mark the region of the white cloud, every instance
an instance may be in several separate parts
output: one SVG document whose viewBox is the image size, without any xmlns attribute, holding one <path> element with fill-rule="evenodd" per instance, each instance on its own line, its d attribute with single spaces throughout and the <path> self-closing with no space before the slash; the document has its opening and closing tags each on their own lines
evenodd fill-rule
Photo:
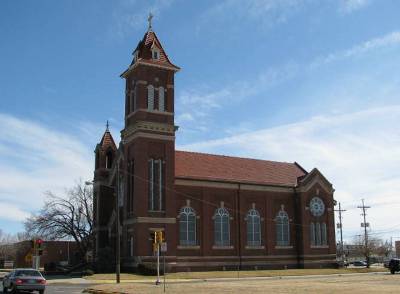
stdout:
<svg viewBox="0 0 400 294">
<path fill-rule="evenodd" d="M 32 121 L 0 113 L 0 169 L 0 219 L 21 220 L 29 213 L 39 209 L 43 203 L 44 192 L 50 190 L 56 193 L 63 193 L 65 188 L 69 187 L 81 178 L 85 180 L 93 177 L 93 154 L 94 146 L 89 146 L 82 144 L 80 139 Z"/>
<path fill-rule="evenodd" d="M 225 1 L 220 1 L 215 5 L 208 9 L 201 17 L 200 26 L 206 25 L 212 23 L 215 27 L 215 23 L 224 22 L 228 19 L 236 24 L 239 24 L 246 20 L 254 20 L 258 22 L 263 26 L 269 27 L 281 23 L 285 23 L 289 17 L 306 4 L 313 1 L 311 0 L 249 0 L 245 1 L 237 0 L 223 0 Z"/>
<path fill-rule="evenodd" d="M 224 105 L 234 104 L 266 91 L 270 88 L 283 82 L 293 77 L 298 73 L 299 67 L 293 63 L 289 63 L 277 68 L 270 68 L 260 73 L 252 80 L 236 82 L 221 88 L 213 89 L 202 86 L 188 90 L 183 90 L 177 94 L 178 109 L 183 112 L 177 119 L 180 123 L 190 123 L 195 122 L 197 129 L 207 131 L 209 128 L 205 125 L 208 124 L 207 118 L 213 110 L 218 110 Z M 203 126 L 200 129 L 199 124 Z"/>
<path fill-rule="evenodd" d="M 22 210 L 22 209 L 14 205 L 10 205 L 9 203 L 0 202 L 0 205 L 1 219 L 6 220 L 22 222 L 23 221 L 30 215 L 26 210 Z"/>
<path fill-rule="evenodd" d="M 335 198 L 343 203 L 345 208 L 352 209 L 345 213 L 345 232 L 348 236 L 358 231 L 361 220 L 358 211 L 355 207 L 360 204 L 361 198 L 365 198 L 367 204 L 373 207 L 368 211 L 370 224 L 374 230 L 385 229 L 389 224 L 394 225 L 400 223 L 397 217 L 400 204 L 398 193 L 400 189 L 400 134 L 397 127 L 400 123 L 400 105 L 394 105 L 380 108 L 373 108 L 357 112 L 337 115 L 326 115 L 315 117 L 305 121 L 273 128 L 269 128 L 214 140 L 194 143 L 177 147 L 180 149 L 245 156 L 255 158 L 292 162 L 297 161 L 309 170 L 315 167 L 319 168 L 333 184 L 336 190 Z"/>
<path fill-rule="evenodd" d="M 367 6 L 373 1 L 370 0 L 341 0 L 339 4 L 339 11 L 344 14 L 348 14 L 366 7 Z"/>
<path fill-rule="evenodd" d="M 378 49 L 400 44 L 400 31 L 396 31 L 387 34 L 383 36 L 371 39 L 346 50 L 333 53 L 326 56 L 321 57 L 312 62 L 310 66 L 311 68 L 330 63 L 343 59 L 347 58 L 356 57 Z"/>
</svg>

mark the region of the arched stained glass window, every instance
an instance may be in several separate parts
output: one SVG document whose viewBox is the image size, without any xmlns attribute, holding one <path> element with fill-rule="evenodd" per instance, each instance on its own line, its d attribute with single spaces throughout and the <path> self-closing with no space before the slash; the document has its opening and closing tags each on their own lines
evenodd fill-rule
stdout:
<svg viewBox="0 0 400 294">
<path fill-rule="evenodd" d="M 193 208 L 186 206 L 180 210 L 179 219 L 179 231 L 180 245 L 185 246 L 192 246 L 196 245 L 196 214 Z"/>
<path fill-rule="evenodd" d="M 230 232 L 229 217 L 229 213 L 226 208 L 221 207 L 216 210 L 214 216 L 214 241 L 216 246 L 229 246 L 230 244 Z"/>
<path fill-rule="evenodd" d="M 275 219 L 276 223 L 276 242 L 277 246 L 289 246 L 290 242 L 289 229 L 289 219 L 288 215 L 284 210 L 280 210 L 278 214 Z"/>
<path fill-rule="evenodd" d="M 261 244 L 261 231 L 260 220 L 260 216 L 257 210 L 254 209 L 250 209 L 247 214 L 247 245 L 250 246 L 260 246 Z"/>
<path fill-rule="evenodd" d="M 316 222 L 318 223 L 310 223 L 310 242 L 311 246 L 324 246 L 328 244 L 327 235 L 327 228 L 326 223 L 322 223 Z"/>
</svg>

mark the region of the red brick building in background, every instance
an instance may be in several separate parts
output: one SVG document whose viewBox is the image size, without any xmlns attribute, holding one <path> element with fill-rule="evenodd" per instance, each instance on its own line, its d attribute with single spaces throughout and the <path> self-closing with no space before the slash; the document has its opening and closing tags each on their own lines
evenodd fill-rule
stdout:
<svg viewBox="0 0 400 294">
<path fill-rule="evenodd" d="M 115 248 L 116 194 L 118 190 L 121 231 L 121 249 L 122 263 L 125 268 L 154 267 L 155 260 L 149 233 L 160 230 L 164 231 L 167 244 L 166 262 L 169 269 L 175 271 L 223 269 L 315 268 L 336 266 L 336 250 L 334 220 L 334 204 L 332 184 L 315 168 L 309 173 L 297 163 L 278 162 L 190 152 L 175 150 L 175 138 L 178 128 L 174 123 L 174 76 L 180 69 L 171 62 L 150 25 L 148 30 L 134 51 L 132 64 L 120 75 L 126 80 L 125 95 L 125 126 L 121 133 L 121 143 L 117 148 L 108 127 L 95 150 L 94 193 L 95 256 L 103 247 Z"/>
<path fill-rule="evenodd" d="M 78 250 L 76 242 L 70 241 L 44 241 L 42 247 L 43 245 L 43 253 L 40 258 L 40 267 L 44 267 L 52 264 L 56 264 L 73 265 L 83 262 L 79 256 Z M 28 257 L 32 253 L 31 246 L 31 241 L 21 241 L 12 245 L 17 248 L 16 250 L 15 263 L 14 267 L 27 268 L 32 267 L 32 261 Z"/>
</svg>

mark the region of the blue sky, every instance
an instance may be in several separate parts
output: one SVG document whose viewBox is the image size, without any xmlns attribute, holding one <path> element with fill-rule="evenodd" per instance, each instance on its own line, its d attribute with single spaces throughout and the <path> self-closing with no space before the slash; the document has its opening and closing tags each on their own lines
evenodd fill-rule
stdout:
<svg viewBox="0 0 400 294">
<path fill-rule="evenodd" d="M 398 20 L 399 2 L 386 0 L 256 0 L 186 1 L 180 0 L 132 1 L 0 1 L 0 228 L 5 232 L 23 230 L 22 219 L 39 209 L 44 201 L 43 191 L 50 190 L 59 193 L 79 179 L 92 178 L 93 150 L 103 131 L 106 119 L 110 120 L 114 137 L 117 141 L 123 124 L 124 81 L 118 76 L 131 62 L 131 53 L 147 29 L 146 19 L 150 10 L 154 15 L 153 27 L 172 61 L 183 69 L 176 76 L 176 108 L 175 119 L 180 128 L 177 134 L 177 147 L 183 149 L 301 163 L 308 170 L 318 167 L 336 187 L 335 197 L 348 210 L 344 216 L 345 237 L 349 240 L 360 231 L 361 218 L 356 207 L 363 197 L 371 207 L 369 215 L 373 233 L 380 237 L 400 236 L 398 215 L 400 182 L 400 136 L 398 127 L 400 120 L 400 27 Z"/>
</svg>

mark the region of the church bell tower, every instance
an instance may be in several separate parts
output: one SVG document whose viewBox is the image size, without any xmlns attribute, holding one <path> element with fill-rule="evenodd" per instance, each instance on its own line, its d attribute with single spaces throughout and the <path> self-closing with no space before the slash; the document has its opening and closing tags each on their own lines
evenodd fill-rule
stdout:
<svg viewBox="0 0 400 294">
<path fill-rule="evenodd" d="M 143 246 L 143 238 L 147 239 L 152 230 L 163 230 L 168 238 L 168 231 L 172 232 L 175 228 L 176 211 L 173 199 L 175 152 L 174 97 L 174 76 L 180 69 L 171 62 L 152 28 L 150 14 L 148 30 L 133 52 L 133 60 L 129 67 L 120 76 L 126 80 L 125 93 L 125 125 L 121 133 L 125 163 L 126 174 L 125 181 L 124 213 L 126 238 L 131 247 L 127 249 L 128 255 L 136 257 L 151 255 L 151 243 Z M 175 240 L 169 240 L 172 249 Z"/>
</svg>

